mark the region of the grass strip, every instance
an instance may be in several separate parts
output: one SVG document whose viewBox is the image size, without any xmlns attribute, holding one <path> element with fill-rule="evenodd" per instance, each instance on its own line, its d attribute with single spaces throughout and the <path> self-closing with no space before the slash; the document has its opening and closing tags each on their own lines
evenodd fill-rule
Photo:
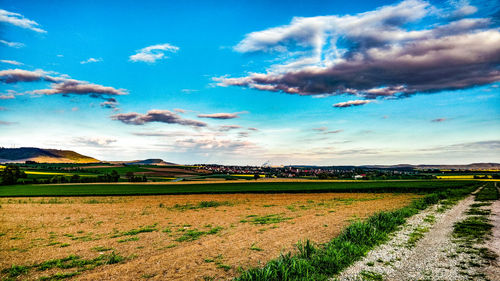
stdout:
<svg viewBox="0 0 500 281">
<path fill-rule="evenodd" d="M 251 268 L 242 272 L 240 276 L 234 279 L 238 281 L 291 280 L 327 280 L 367 254 L 374 247 L 388 241 L 390 233 L 396 231 L 400 225 L 405 223 L 406 219 L 442 199 L 456 199 L 464 197 L 475 189 L 478 185 L 454 189 L 449 189 L 430 194 L 420 199 L 415 200 L 408 206 L 397 210 L 386 212 L 380 212 L 363 221 L 356 221 L 343 230 L 340 235 L 324 245 L 314 245 L 308 240 L 303 243 L 297 243 L 297 252 L 294 256 L 290 253 L 283 254 L 278 258 L 271 261 L 261 268 Z"/>
</svg>

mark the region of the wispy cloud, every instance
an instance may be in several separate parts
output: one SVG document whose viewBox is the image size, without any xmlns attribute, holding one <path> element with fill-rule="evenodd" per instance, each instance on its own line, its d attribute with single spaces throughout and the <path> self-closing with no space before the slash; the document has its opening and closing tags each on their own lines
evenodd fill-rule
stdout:
<svg viewBox="0 0 500 281">
<path fill-rule="evenodd" d="M 450 15 L 455 12 L 455 17 L 450 20 L 435 12 L 440 9 L 423 0 L 407 0 L 395 5 L 385 6 L 375 10 L 355 15 L 336 16 L 298 17 L 293 19 L 290 24 L 250 33 L 233 49 L 239 52 L 266 52 L 277 55 L 280 63 L 270 66 L 266 73 L 251 73 L 245 77 L 233 78 L 225 76 L 212 78 L 221 86 L 236 86 L 253 88 L 258 90 L 301 95 L 339 95 L 346 94 L 369 99 L 381 99 L 405 97 L 419 93 L 431 93 L 446 90 L 464 89 L 500 81 L 500 73 L 497 67 L 500 62 L 500 32 L 491 18 L 465 18 L 457 17 L 457 13 L 462 15 L 473 13 L 475 7 L 468 5 L 461 5 L 445 11 Z M 421 26 L 421 19 L 432 16 L 433 25 Z M 345 106 L 361 105 L 348 103 Z"/>
<path fill-rule="evenodd" d="M 46 33 L 46 31 L 38 27 L 41 26 L 36 22 L 32 20 L 30 20 L 26 18 L 22 15 L 18 13 L 15 13 L 0 9 L 0 22 L 4 22 L 7 23 L 23 28 L 31 30 L 37 32 L 42 33 Z"/>
<path fill-rule="evenodd" d="M 25 46 L 25 44 L 17 42 L 11 42 L 4 40 L 0 39 L 0 43 L 5 45 L 9 47 L 17 48 L 21 48 Z"/>
<path fill-rule="evenodd" d="M 80 62 L 80 64 L 84 64 L 93 63 L 101 62 L 103 61 L 102 58 L 92 58 L 92 57 L 88 59 Z"/>
<path fill-rule="evenodd" d="M 431 120 L 431 122 L 438 123 L 443 122 L 449 120 L 446 118 L 439 118 Z"/>
<path fill-rule="evenodd" d="M 16 122 L 12 122 L 2 121 L 0 119 L 0 125 L 11 125 L 16 124 Z"/>
<path fill-rule="evenodd" d="M 374 101 L 375 100 L 352 100 L 345 102 L 341 102 L 333 105 L 333 107 L 343 108 L 346 107 L 358 106 L 370 103 Z"/>
<path fill-rule="evenodd" d="M 12 94 L 4 94 L 0 95 L 0 100 L 14 99 L 16 97 Z"/>
<path fill-rule="evenodd" d="M 191 93 L 199 91 L 200 90 L 194 89 L 182 89 L 181 92 L 186 93 Z"/>
<path fill-rule="evenodd" d="M 176 113 L 172 112 L 168 110 L 150 110 L 146 114 L 134 113 L 136 112 L 118 114 L 111 116 L 112 119 L 120 121 L 123 123 L 133 125 L 143 125 L 147 123 L 154 122 L 158 122 L 172 124 L 177 124 L 187 126 L 200 127 L 204 127 L 208 125 L 203 122 L 183 118 Z"/>
<path fill-rule="evenodd" d="M 236 129 L 238 129 L 242 128 L 241 126 L 237 125 L 222 125 L 224 126 L 219 126 L 219 129 L 217 130 L 224 132 L 224 131 L 228 131 Z"/>
<path fill-rule="evenodd" d="M 343 132 L 344 131 L 340 129 L 336 130 L 328 130 L 328 127 L 326 127 L 322 126 L 324 127 L 313 128 L 312 130 L 319 132 L 321 132 L 323 134 L 335 134 Z"/>
<path fill-rule="evenodd" d="M 108 146 L 113 143 L 118 141 L 117 140 L 112 138 L 98 137 L 77 137 L 72 141 L 76 144 L 80 145 L 84 145 L 100 147 Z"/>
<path fill-rule="evenodd" d="M 0 60 L 1 64 L 2 63 L 14 65 L 23 65 L 23 63 L 17 61 L 11 60 Z"/>
<path fill-rule="evenodd" d="M 222 119 L 230 119 L 239 118 L 239 115 L 237 114 L 249 113 L 245 111 L 242 112 L 228 113 L 222 113 L 204 114 L 199 114 L 198 117 L 201 118 Z"/>
<path fill-rule="evenodd" d="M 168 52 L 174 53 L 178 51 L 179 47 L 166 43 L 164 44 L 159 44 L 146 47 L 136 51 L 137 53 L 129 57 L 130 61 L 137 62 L 144 62 L 153 63 L 159 60 L 169 58 L 164 54 Z"/>
</svg>

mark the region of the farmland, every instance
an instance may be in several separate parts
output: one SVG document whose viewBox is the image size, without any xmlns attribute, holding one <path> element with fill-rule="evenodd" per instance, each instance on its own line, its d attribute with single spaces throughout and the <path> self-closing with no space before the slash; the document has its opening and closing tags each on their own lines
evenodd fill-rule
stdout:
<svg viewBox="0 0 500 281">
<path fill-rule="evenodd" d="M 262 193 L 285 192 L 430 192 L 444 188 L 456 188 L 475 184 L 475 181 L 373 181 L 353 182 L 331 181 L 298 181 L 277 180 L 273 181 L 259 181 L 225 182 L 221 183 L 215 182 L 208 183 L 204 182 L 196 183 L 189 182 L 161 184 L 145 183 L 135 184 L 131 183 L 89 184 L 37 185 L 16 185 L 0 187 L 0 196 L 68 196 L 121 195 L 149 195 L 174 194 L 219 193 Z"/>
<path fill-rule="evenodd" d="M 316 245 L 327 242 L 341 233 L 342 229 L 382 211 L 398 212 L 401 208 L 422 208 L 440 196 L 445 199 L 450 194 L 470 191 L 479 185 L 478 181 L 366 181 L 361 182 L 260 180 L 256 181 L 199 182 L 131 184 L 127 183 L 0 186 L 0 255 L 7 258 L 0 260 L 1 277 L 22 280 L 62 279 L 77 276 L 79 280 L 108 280 L 126 277 L 130 280 L 146 279 L 171 280 L 214 280 L 231 278 L 239 275 L 241 270 L 262 266 L 285 252 L 296 252 L 296 243 L 307 240 Z M 415 211 L 403 211 L 407 215 Z"/>
<path fill-rule="evenodd" d="M 53 260 L 76 256 L 85 261 L 93 261 L 100 256 L 113 253 L 123 259 L 120 263 L 97 265 L 92 270 L 85 267 L 56 267 L 44 269 L 33 267 L 17 277 L 33 279 L 56 274 L 69 274 L 77 272 L 80 280 L 122 279 L 125 274 L 130 281 L 148 277 L 172 280 L 201 280 L 205 277 L 225 278 L 237 275 L 237 267 L 257 266 L 279 255 L 281 251 L 293 250 L 296 241 L 308 239 L 318 243 L 326 242 L 339 233 L 342 228 L 354 220 L 365 218 L 378 211 L 395 209 L 406 205 L 419 196 L 414 194 L 365 193 L 318 193 L 314 194 L 244 194 L 186 195 L 134 197 L 72 197 L 2 198 L 0 231 L 1 257 L 0 268 L 7 269 L 14 265 L 27 267 Z"/>
</svg>

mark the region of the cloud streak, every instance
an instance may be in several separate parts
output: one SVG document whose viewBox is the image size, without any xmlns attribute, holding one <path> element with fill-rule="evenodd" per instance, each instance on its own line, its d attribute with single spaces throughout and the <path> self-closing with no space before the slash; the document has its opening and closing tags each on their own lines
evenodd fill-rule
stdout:
<svg viewBox="0 0 500 281">
<path fill-rule="evenodd" d="M 222 113 L 204 114 L 199 114 L 198 117 L 201 118 L 222 119 L 232 119 L 241 117 L 237 114 L 248 113 L 246 112 L 237 112 L 235 113 Z"/>
<path fill-rule="evenodd" d="M 88 59 L 80 62 L 80 64 L 84 64 L 93 63 L 101 62 L 103 61 L 102 58 L 92 58 L 92 57 Z"/>
<path fill-rule="evenodd" d="M 276 53 L 286 58 L 282 63 L 272 66 L 264 73 L 251 73 L 247 76 L 236 78 L 225 76 L 212 78 L 218 85 L 246 87 L 264 91 L 317 96 L 346 94 L 368 99 L 383 99 L 407 97 L 419 93 L 433 93 L 445 90 L 465 89 L 500 81 L 500 30 L 493 25 L 493 20 L 489 18 L 459 18 L 456 13 L 463 15 L 473 13 L 475 7 L 463 5 L 449 11 L 449 16 L 455 13 L 454 20 L 425 27 L 417 26 L 424 17 L 435 17 L 435 11 L 440 10 L 423 0 L 407 0 L 395 5 L 385 6 L 375 10 L 355 15 L 336 16 L 300 17 L 294 18 L 290 24 L 248 34 L 234 49 L 243 53 L 259 52 Z M 334 107 L 345 107 L 365 104 L 370 102 L 350 102 Z"/>
<path fill-rule="evenodd" d="M 1 63 L 9 64 L 14 65 L 18 65 L 16 66 L 23 65 L 23 63 L 17 61 L 11 60 L 0 60 Z"/>
<path fill-rule="evenodd" d="M 156 122 L 171 124 L 175 124 L 187 126 L 198 127 L 205 127 L 208 125 L 205 123 L 200 121 L 185 119 L 180 116 L 176 113 L 172 112 L 168 110 L 155 110 L 157 109 L 148 111 L 146 114 L 134 113 L 136 112 L 118 114 L 111 116 L 111 119 L 119 121 L 126 124 L 133 125 L 143 125 L 147 123 Z"/>
<path fill-rule="evenodd" d="M 23 43 L 15 42 L 11 42 L 4 40 L 0 39 L 0 43 L 5 45 L 9 47 L 16 48 L 21 48 L 25 46 Z"/>
<path fill-rule="evenodd" d="M 342 108 L 356 106 L 358 106 L 366 104 L 373 102 L 373 100 L 352 100 L 345 102 L 341 102 L 333 105 L 333 107 Z"/>
<path fill-rule="evenodd" d="M 31 30 L 40 33 L 44 33 L 48 32 L 44 30 L 39 27 L 40 25 L 36 22 L 32 20 L 30 20 L 26 18 L 22 15 L 18 13 L 15 13 L 0 9 L 0 22 L 8 23 L 22 28 Z"/>
<path fill-rule="evenodd" d="M 166 43 L 164 44 L 159 44 L 146 47 L 136 51 L 136 54 L 129 56 L 129 60 L 133 62 L 140 62 L 155 63 L 157 60 L 166 59 L 165 53 L 169 52 L 172 53 L 176 53 L 179 49 L 179 47 Z"/>
</svg>

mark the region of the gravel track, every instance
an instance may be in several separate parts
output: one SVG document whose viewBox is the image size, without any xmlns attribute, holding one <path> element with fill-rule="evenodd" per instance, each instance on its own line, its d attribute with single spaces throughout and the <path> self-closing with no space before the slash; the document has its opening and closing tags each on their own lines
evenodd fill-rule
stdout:
<svg viewBox="0 0 500 281">
<path fill-rule="evenodd" d="M 486 247 L 496 254 L 498 258 L 500 255 L 500 199 L 493 202 L 491 209 L 491 214 L 490 218 L 492 225 L 493 223 L 492 235 L 491 239 L 486 243 Z M 499 258 L 497 260 L 492 262 L 485 270 L 486 274 L 490 280 L 500 280 L 500 267 Z M 496 183 L 495 185 L 500 189 L 499 185 Z"/>
<path fill-rule="evenodd" d="M 470 195 L 443 213 L 438 212 L 438 206 L 432 206 L 409 219 L 402 229 L 393 234 L 389 241 L 368 253 L 366 257 L 354 264 L 332 280 L 344 280 L 348 281 L 359 280 L 385 280 L 392 281 L 415 280 L 488 280 L 482 277 L 475 277 L 471 279 L 471 276 L 479 276 L 481 268 L 472 266 L 464 267 L 463 265 L 474 259 L 474 256 L 459 250 L 459 245 L 453 242 L 452 236 L 453 224 L 467 217 L 465 213 L 474 201 L 474 197 Z M 409 243 L 411 237 L 415 238 L 415 233 L 420 233 L 422 237 L 413 244 Z M 497 212 L 496 220 L 496 235 L 500 235 L 498 227 L 499 219 Z M 497 272 L 492 272 L 494 278 L 488 278 L 492 280 L 499 280 Z M 498 244 L 498 237 L 490 241 L 500 248 Z M 499 201 L 495 201 L 498 213 L 499 209 Z M 496 271 L 499 268 L 492 265 Z"/>
</svg>

